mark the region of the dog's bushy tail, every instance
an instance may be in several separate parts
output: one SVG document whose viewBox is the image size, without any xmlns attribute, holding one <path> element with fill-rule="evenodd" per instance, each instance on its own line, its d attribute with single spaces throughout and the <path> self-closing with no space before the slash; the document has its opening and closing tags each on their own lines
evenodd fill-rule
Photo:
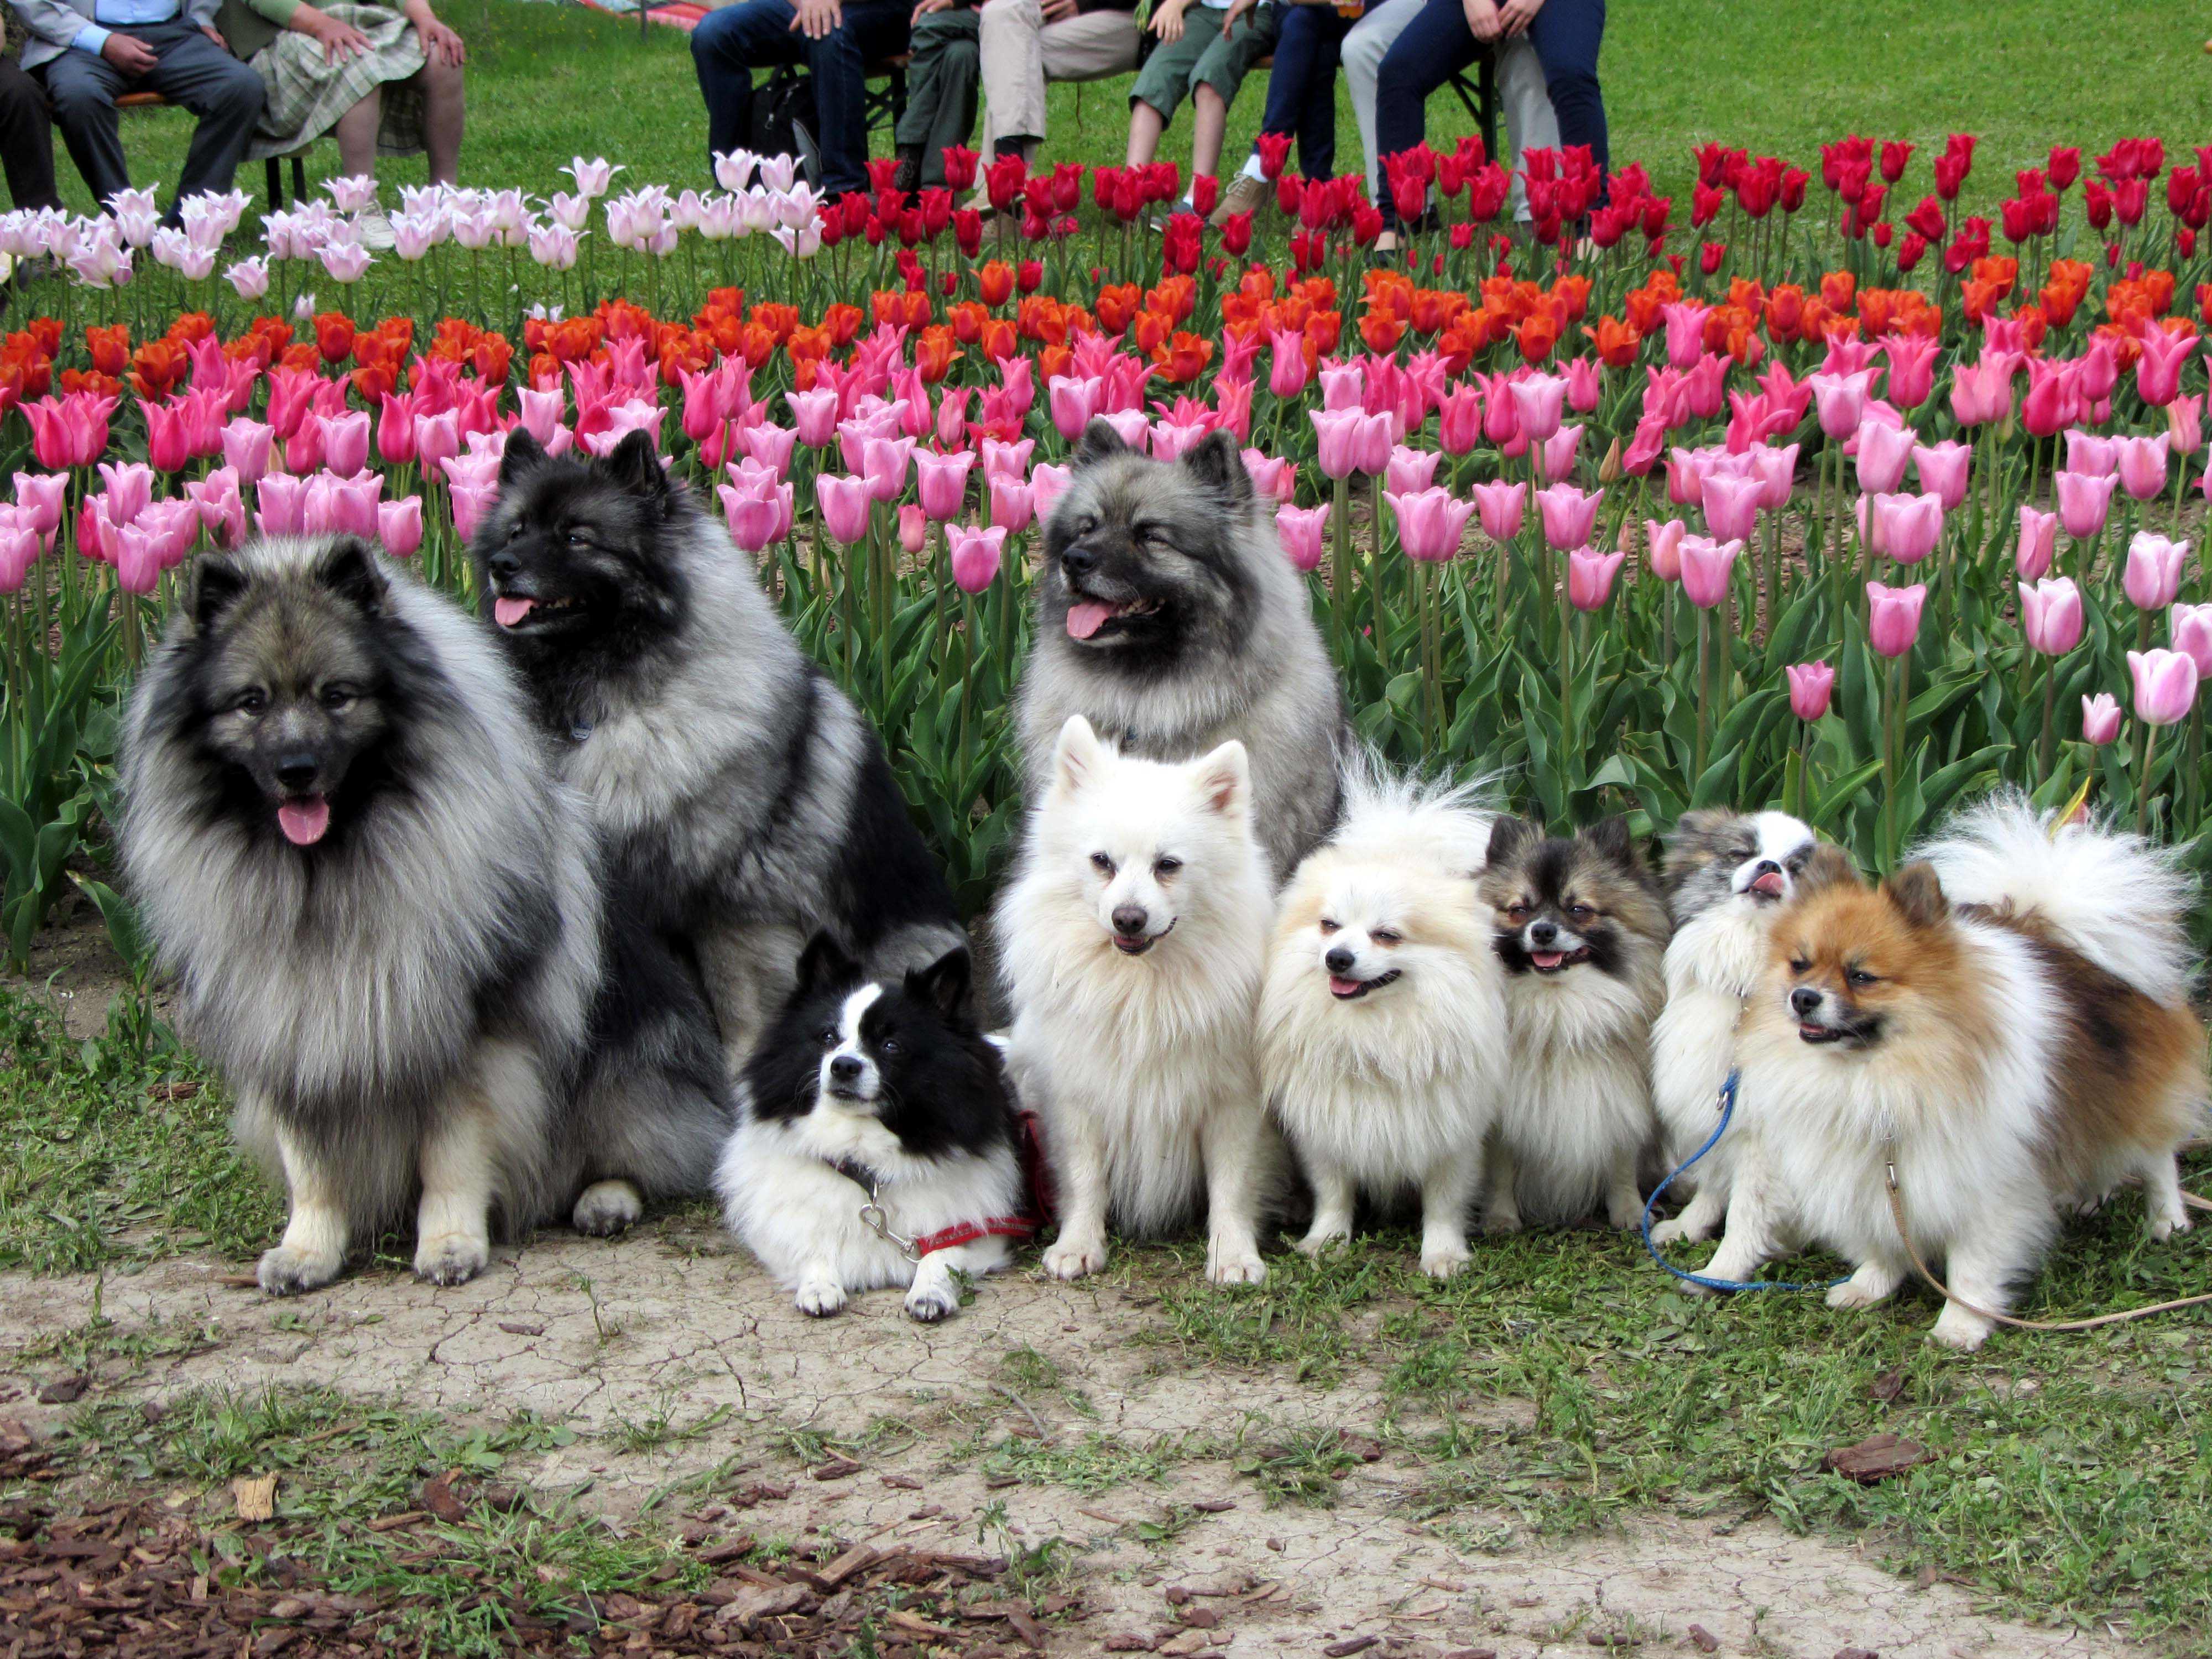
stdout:
<svg viewBox="0 0 2212 1659">
<path fill-rule="evenodd" d="M 1372 750 L 1354 747 L 1342 763 L 1342 811 L 1329 847 L 1368 859 L 1421 860 L 1453 875 L 1473 876 L 1485 868 L 1492 824 L 1498 814 L 1494 778 L 1486 776 L 1459 783 L 1394 771 Z"/>
<path fill-rule="evenodd" d="M 1940 838 L 1919 851 L 1936 868 L 1945 893 L 1953 903 L 1974 903 L 2039 920 L 2077 952 L 2158 1002 L 2172 1006 L 2188 1000 L 2194 970 L 2184 920 L 2196 900 L 2196 884 L 2171 851 L 2106 822 L 2091 821 L 2054 830 L 2053 815 L 2039 812 L 2018 791 L 2001 791 L 1951 819 Z"/>
</svg>

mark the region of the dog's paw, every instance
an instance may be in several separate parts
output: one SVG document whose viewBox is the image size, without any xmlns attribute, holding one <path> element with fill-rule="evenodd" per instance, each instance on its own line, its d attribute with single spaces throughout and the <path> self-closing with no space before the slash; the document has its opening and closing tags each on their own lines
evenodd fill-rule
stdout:
<svg viewBox="0 0 2212 1659">
<path fill-rule="evenodd" d="M 316 1290 L 331 1282 L 337 1275 L 343 1262 L 337 1256 L 280 1245 L 265 1251 L 258 1263 L 257 1276 L 261 1291 L 272 1297 L 286 1297 Z"/>
<path fill-rule="evenodd" d="M 2073 1206 L 2073 1214 L 2077 1218 L 2086 1218 L 2094 1217 L 2101 1212 L 2110 1195 L 2108 1192 L 2099 1192 L 2078 1198 Z"/>
<path fill-rule="evenodd" d="M 2185 1212 L 2169 1217 L 2156 1216 L 2150 1220 L 2148 1229 L 2148 1235 L 2153 1241 L 2163 1242 L 2175 1234 L 2187 1232 L 2192 1230 L 2194 1224 Z"/>
<path fill-rule="evenodd" d="M 1107 1251 L 1103 1240 L 1059 1240 L 1043 1251 L 1041 1259 L 1045 1273 L 1064 1281 L 1079 1279 L 1103 1271 L 1107 1263 Z"/>
<path fill-rule="evenodd" d="M 1333 1246 L 1349 1243 L 1350 1234 L 1349 1228 L 1333 1227 L 1326 1230 L 1317 1229 L 1310 1232 L 1296 1243 L 1295 1249 L 1309 1258 L 1317 1258 Z"/>
<path fill-rule="evenodd" d="M 926 1287 L 917 1285 L 908 1292 L 903 1306 L 907 1314 L 919 1322 L 935 1323 L 958 1312 L 962 1304 L 957 1285 L 942 1284 Z"/>
<path fill-rule="evenodd" d="M 1676 1217 L 1654 1224 L 1650 1236 L 1654 1246 L 1664 1246 L 1678 1241 L 1695 1242 L 1682 1218 Z"/>
<path fill-rule="evenodd" d="M 1207 1271 L 1208 1280 L 1216 1285 L 1256 1285 L 1265 1281 L 1267 1269 L 1255 1249 L 1238 1249 L 1227 1251 L 1210 1261 Z"/>
<path fill-rule="evenodd" d="M 1517 1211 L 1504 1212 L 1493 1211 L 1485 1215 L 1482 1224 L 1482 1231 L 1486 1236 L 1499 1237 L 1517 1234 L 1522 1228 L 1522 1219 Z"/>
<path fill-rule="evenodd" d="M 477 1276 L 489 1262 L 489 1241 L 481 1235 L 451 1231 L 420 1239 L 413 1266 L 417 1279 L 439 1286 L 457 1286 Z"/>
<path fill-rule="evenodd" d="M 1994 1322 L 1953 1304 L 1947 1305 L 1930 1330 L 1929 1340 L 1964 1353 L 1978 1351 L 1996 1328 Z"/>
<path fill-rule="evenodd" d="M 1607 1222 L 1615 1231 L 1638 1231 L 1641 1228 L 1644 1207 L 1640 1200 L 1632 1205 L 1609 1204 L 1607 1210 Z"/>
<path fill-rule="evenodd" d="M 594 1237 L 611 1237 L 624 1231 L 638 1221 L 642 1214 L 642 1200 L 636 1188 L 628 1181 L 617 1179 L 597 1182 L 586 1188 L 577 1200 L 572 1212 L 572 1224 L 577 1232 Z"/>
<path fill-rule="evenodd" d="M 1854 1278 L 1832 1286 L 1825 1295 L 1826 1305 L 1833 1310 L 1859 1310 L 1873 1307 L 1887 1298 L 1888 1291 L 1881 1288 L 1863 1284 Z"/>
<path fill-rule="evenodd" d="M 1420 1257 L 1420 1266 L 1423 1273 L 1432 1279 L 1449 1279 L 1462 1272 L 1472 1261 L 1472 1254 L 1463 1243 L 1455 1243 L 1424 1249 Z"/>
<path fill-rule="evenodd" d="M 848 1298 L 843 1285 L 831 1279 L 814 1279 L 802 1283 L 795 1294 L 794 1304 L 799 1310 L 812 1317 L 825 1317 L 840 1312 L 846 1305 Z"/>
</svg>

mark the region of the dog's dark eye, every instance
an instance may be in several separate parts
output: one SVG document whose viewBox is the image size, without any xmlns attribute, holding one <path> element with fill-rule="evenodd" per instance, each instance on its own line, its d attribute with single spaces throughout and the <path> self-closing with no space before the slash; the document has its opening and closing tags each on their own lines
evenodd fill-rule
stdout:
<svg viewBox="0 0 2212 1659">
<path fill-rule="evenodd" d="M 1855 968 L 1847 970 L 1846 976 L 1847 982 L 1855 988 L 1864 988 L 1878 982 L 1877 976 L 1862 969 Z"/>
<path fill-rule="evenodd" d="M 1586 904 L 1576 903 L 1569 906 L 1569 915 L 1577 921 L 1586 921 L 1595 915 L 1595 909 Z"/>
<path fill-rule="evenodd" d="M 568 545 L 572 548 L 580 548 L 588 544 L 589 538 L 582 530 L 572 529 L 567 534 L 565 539 Z"/>
<path fill-rule="evenodd" d="M 1810 971 L 1812 964 L 1809 960 L 1801 956 L 1792 957 L 1789 966 L 1793 975 L 1803 975 Z"/>
<path fill-rule="evenodd" d="M 512 542 L 520 538 L 524 532 L 526 526 L 522 521 L 519 520 L 510 526 L 507 538 L 507 541 Z"/>
<path fill-rule="evenodd" d="M 1340 931 L 1340 924 L 1334 920 L 1324 918 L 1318 923 L 1319 930 L 1324 936 L 1333 934 Z"/>
<path fill-rule="evenodd" d="M 320 702 L 325 709 L 332 712 L 341 711 L 356 701 L 356 694 L 351 688 L 342 685 L 331 685 L 325 688 L 320 696 Z"/>
<path fill-rule="evenodd" d="M 897 1039 L 891 1037 L 884 1037 L 878 1043 L 878 1050 L 882 1054 L 890 1055 L 899 1053 L 901 1046 Z"/>
<path fill-rule="evenodd" d="M 828 1026 L 821 1029 L 817 1033 L 817 1041 L 825 1046 L 833 1048 L 838 1045 L 841 1036 L 839 1030 L 834 1026 Z"/>
<path fill-rule="evenodd" d="M 1395 930 L 1385 928 L 1377 928 L 1370 931 L 1370 937 L 1375 943 L 1388 946 L 1402 943 L 1402 935 Z"/>
<path fill-rule="evenodd" d="M 1091 862 L 1093 867 L 1102 874 L 1110 877 L 1116 872 L 1114 860 L 1102 851 L 1091 855 Z"/>
<path fill-rule="evenodd" d="M 1152 871 L 1156 877 L 1164 878 L 1170 877 L 1183 868 L 1183 861 L 1178 858 L 1171 856 L 1164 856 L 1155 860 Z"/>
<path fill-rule="evenodd" d="M 268 699 L 265 692 L 258 688 L 249 688 L 234 696 L 232 707 L 234 711 L 252 716 L 257 716 L 266 709 Z"/>
<path fill-rule="evenodd" d="M 1505 913 L 1509 920 L 1517 924 L 1525 919 L 1528 913 L 1529 908 L 1525 902 L 1516 902 L 1506 907 Z"/>
</svg>

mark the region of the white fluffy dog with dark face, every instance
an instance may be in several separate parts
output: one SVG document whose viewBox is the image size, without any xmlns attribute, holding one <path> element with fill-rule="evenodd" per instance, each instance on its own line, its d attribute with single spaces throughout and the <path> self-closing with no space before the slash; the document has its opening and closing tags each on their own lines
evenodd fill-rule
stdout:
<svg viewBox="0 0 2212 1659">
<path fill-rule="evenodd" d="M 1060 732 L 1046 796 L 1032 815 L 1019 876 L 1001 900 L 995 920 L 1013 1015 L 1008 1060 L 1019 1093 L 1042 1116 L 1062 1210 L 1058 1238 L 1042 1258 L 1050 1273 L 1072 1280 L 1104 1267 L 1108 1221 L 1129 1236 L 1158 1236 L 1196 1219 L 1202 1198 L 1209 1230 L 1208 1277 L 1217 1283 L 1258 1282 L 1266 1276 L 1255 1236 L 1262 1198 L 1276 1186 L 1281 1152 L 1262 1109 L 1253 1042 L 1254 1016 L 1273 904 L 1266 855 L 1253 830 L 1248 757 L 1237 741 L 1179 766 L 1127 757 L 1101 741 L 1085 719 L 1073 715 Z"/>
<path fill-rule="evenodd" d="M 1345 778 L 1346 818 L 1330 840 L 1301 863 L 1282 899 L 1261 997 L 1258 1026 L 1261 1073 L 1271 1108 L 1316 1190 L 1315 1218 L 1299 1249 L 1311 1255 L 1351 1235 L 1359 1192 L 1386 1200 L 1415 1190 L 1423 1212 L 1422 1269 L 1447 1278 L 1468 1262 L 1468 1225 L 1481 1175 L 1483 1143 L 1498 1109 L 1507 1040 L 1503 969 L 1491 945 L 1489 914 L 1476 885 L 1489 841 L 1492 815 L 1473 809 L 1471 790 L 1443 790 L 1385 779 L 1363 765 Z"/>
</svg>

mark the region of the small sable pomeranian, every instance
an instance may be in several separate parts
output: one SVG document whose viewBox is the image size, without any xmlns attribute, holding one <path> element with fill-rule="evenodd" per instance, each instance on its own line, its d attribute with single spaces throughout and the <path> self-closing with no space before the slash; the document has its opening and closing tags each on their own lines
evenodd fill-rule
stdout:
<svg viewBox="0 0 2212 1659">
<path fill-rule="evenodd" d="M 836 1314 L 855 1291 L 905 1285 L 905 1310 L 917 1321 L 937 1322 L 960 1307 L 957 1273 L 979 1277 L 1007 1265 L 1010 1239 L 1029 1232 L 1012 1103 L 997 1050 L 977 1030 L 969 1014 L 969 957 L 963 948 L 897 980 L 870 980 L 826 933 L 816 935 L 800 958 L 797 987 L 743 1076 L 744 1116 L 725 1153 L 717 1178 L 727 1224 L 810 1316 Z M 919 1264 L 862 1218 L 872 1200 L 886 1230 L 921 1249 Z"/>
<path fill-rule="evenodd" d="M 1059 1236 L 1042 1257 L 1048 1272 L 1072 1280 L 1104 1267 L 1108 1221 L 1130 1237 L 1158 1237 L 1207 1217 L 1209 1279 L 1217 1283 L 1259 1282 L 1266 1274 L 1255 1240 L 1259 1213 L 1281 1186 L 1283 1149 L 1262 1109 L 1254 1047 L 1254 1018 L 1273 908 L 1266 854 L 1253 832 L 1249 773 L 1243 744 L 1233 742 L 1176 766 L 1118 754 L 1078 714 L 1061 731 L 1046 796 L 1032 815 L 1019 875 L 1001 899 L 994 921 L 1013 1016 L 1008 1060 L 1019 1096 L 1042 1117 L 1061 1210 Z"/>
<path fill-rule="evenodd" d="M 2188 1007 L 2190 957 L 2183 924 L 2192 888 L 2172 856 L 2135 836 L 2091 825 L 2051 831 L 2022 799 L 2011 795 L 1984 805 L 1875 890 L 1850 877 L 1811 890 L 1775 924 L 1773 956 L 1739 1039 L 1742 1105 L 1754 1138 L 1741 1156 L 1723 1241 L 1708 1271 L 1741 1279 L 1771 1256 L 1803 1241 L 1827 1244 L 1857 1269 L 1827 1297 L 1832 1307 L 1868 1307 L 1890 1296 L 1911 1268 L 1886 1196 L 1886 1166 L 1893 1160 L 1906 1223 L 1923 1260 L 1943 1259 L 1954 1293 L 1979 1308 L 2004 1313 L 2015 1285 L 2035 1273 L 2069 1208 L 2093 1207 L 2122 1180 L 2142 1180 L 2154 1237 L 2186 1227 L 2174 1156 L 2205 1104 L 2204 1033 Z M 1980 1346 L 1993 1322 L 1949 1302 L 1930 1334 L 1957 1349 Z"/>
<path fill-rule="evenodd" d="M 1736 1031 L 1745 1005 L 1766 967 L 1773 921 L 1796 895 L 1801 883 L 1815 884 L 1849 872 L 1848 859 L 1838 848 L 1818 842 L 1810 826 L 1785 813 L 1697 811 L 1684 815 L 1668 842 L 1662 876 L 1675 928 L 1664 958 L 1667 1001 L 1652 1030 L 1653 1089 L 1667 1169 L 1675 1170 L 1701 1146 L 1717 1124 L 1718 1093 L 1735 1061 Z M 1732 1144 L 1723 1139 L 1671 1184 L 1669 1196 L 1692 1200 L 1680 1215 L 1654 1228 L 1653 1241 L 1702 1240 L 1716 1231 L 1726 1213 Z"/>
<path fill-rule="evenodd" d="M 1650 1086 L 1650 1027 L 1663 1000 L 1662 959 L 1670 927 L 1662 891 L 1634 846 L 1626 819 L 1616 816 L 1570 838 L 1547 838 L 1540 826 L 1520 818 L 1500 818 L 1493 828 L 1481 893 L 1494 914 L 1493 948 L 1504 969 L 1509 1038 L 1506 1092 L 1488 1155 L 1484 1219 L 1486 1232 L 1517 1231 L 1526 1213 L 1551 1224 L 1572 1224 L 1602 1203 L 1611 1224 L 1626 1228 L 1640 1223 L 1639 1162 L 1656 1135 Z"/>
<path fill-rule="evenodd" d="M 1310 1255 L 1350 1236 L 1361 1190 L 1386 1201 L 1417 1191 L 1423 1215 L 1422 1269 L 1448 1278 L 1469 1260 L 1466 1233 L 1481 1172 L 1483 1142 L 1497 1116 L 1507 1048 L 1504 978 L 1477 887 L 1494 815 L 1474 808 L 1475 788 L 1445 789 L 1389 779 L 1370 763 L 1349 768 L 1343 783 L 1346 817 L 1330 840 L 1300 865 L 1281 902 L 1261 995 L 1258 1024 L 1261 1077 L 1272 1109 L 1316 1191 L 1315 1218 L 1299 1248 Z"/>
</svg>

